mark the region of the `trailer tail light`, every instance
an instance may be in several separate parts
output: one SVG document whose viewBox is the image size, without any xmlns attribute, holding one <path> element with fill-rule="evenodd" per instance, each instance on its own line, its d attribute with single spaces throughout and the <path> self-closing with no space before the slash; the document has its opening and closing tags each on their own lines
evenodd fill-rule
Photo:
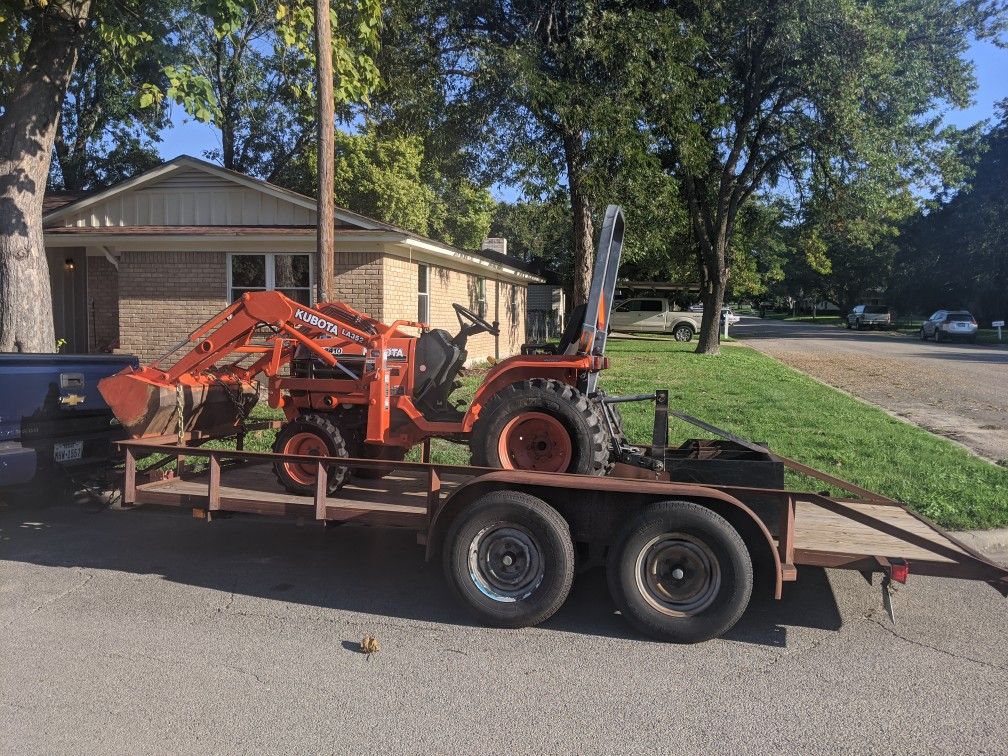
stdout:
<svg viewBox="0 0 1008 756">
<path fill-rule="evenodd" d="M 909 573 L 909 565 L 905 562 L 901 563 L 893 563 L 890 568 L 891 579 L 896 582 L 903 584 L 906 583 Z"/>
</svg>

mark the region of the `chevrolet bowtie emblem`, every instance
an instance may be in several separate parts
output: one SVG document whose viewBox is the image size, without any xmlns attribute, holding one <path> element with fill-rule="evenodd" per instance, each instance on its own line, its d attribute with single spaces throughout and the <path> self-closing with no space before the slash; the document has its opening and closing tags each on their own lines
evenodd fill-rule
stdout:
<svg viewBox="0 0 1008 756">
<path fill-rule="evenodd" d="M 75 406 L 85 402 L 85 396 L 74 394 L 68 394 L 68 395 L 60 397 L 60 404 L 70 406 Z"/>
</svg>

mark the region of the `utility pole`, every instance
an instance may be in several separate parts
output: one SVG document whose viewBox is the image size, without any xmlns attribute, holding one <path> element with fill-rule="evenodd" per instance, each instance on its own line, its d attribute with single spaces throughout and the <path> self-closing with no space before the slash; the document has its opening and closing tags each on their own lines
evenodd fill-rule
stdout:
<svg viewBox="0 0 1008 756">
<path fill-rule="evenodd" d="M 318 301 L 334 301 L 334 200 L 333 193 L 334 171 L 334 113 L 332 43 L 329 0 L 315 0 L 316 61 L 318 112 L 317 162 L 318 166 L 317 207 L 317 251 Z"/>
</svg>

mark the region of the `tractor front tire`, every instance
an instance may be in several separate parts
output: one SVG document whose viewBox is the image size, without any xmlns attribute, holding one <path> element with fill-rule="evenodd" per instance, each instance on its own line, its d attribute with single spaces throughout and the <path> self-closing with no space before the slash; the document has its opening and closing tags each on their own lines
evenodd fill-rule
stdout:
<svg viewBox="0 0 1008 756">
<path fill-rule="evenodd" d="M 312 456 L 349 457 L 345 441 L 337 425 L 323 413 L 306 413 L 287 423 L 279 432 L 273 446 L 273 453 Z M 315 493 L 317 478 L 317 465 L 313 463 L 286 461 L 280 460 L 273 465 L 278 480 L 288 492 L 310 496 Z M 350 477 L 349 467 L 332 464 L 326 467 L 328 493 L 333 493 L 347 483 Z"/>
<path fill-rule="evenodd" d="M 470 438 L 473 465 L 489 467 L 604 476 L 611 467 L 611 443 L 599 412 L 580 391 L 569 385 L 553 379 L 536 378 L 511 384 L 492 397 L 481 411 Z"/>
</svg>

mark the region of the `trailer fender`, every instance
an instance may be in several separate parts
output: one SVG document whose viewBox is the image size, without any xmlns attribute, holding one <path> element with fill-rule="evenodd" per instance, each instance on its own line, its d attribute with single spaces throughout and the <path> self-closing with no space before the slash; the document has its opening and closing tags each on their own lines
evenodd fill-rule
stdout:
<svg viewBox="0 0 1008 756">
<path fill-rule="evenodd" d="M 518 490 L 537 496 L 548 502 L 557 500 L 555 491 L 563 489 L 607 492 L 642 497 L 652 502 L 676 499 L 686 500 L 708 507 L 725 517 L 740 533 L 754 556 L 761 555 L 769 557 L 774 569 L 774 597 L 778 599 L 782 596 L 783 569 L 776 543 L 763 521 L 743 501 L 720 489 L 702 485 L 594 477 L 565 474 L 548 474 L 525 471 L 501 470 L 484 474 L 464 484 L 452 492 L 432 517 L 426 537 L 426 561 L 430 560 L 440 553 L 443 539 L 453 520 L 464 507 L 484 494 L 496 490 Z"/>
</svg>

